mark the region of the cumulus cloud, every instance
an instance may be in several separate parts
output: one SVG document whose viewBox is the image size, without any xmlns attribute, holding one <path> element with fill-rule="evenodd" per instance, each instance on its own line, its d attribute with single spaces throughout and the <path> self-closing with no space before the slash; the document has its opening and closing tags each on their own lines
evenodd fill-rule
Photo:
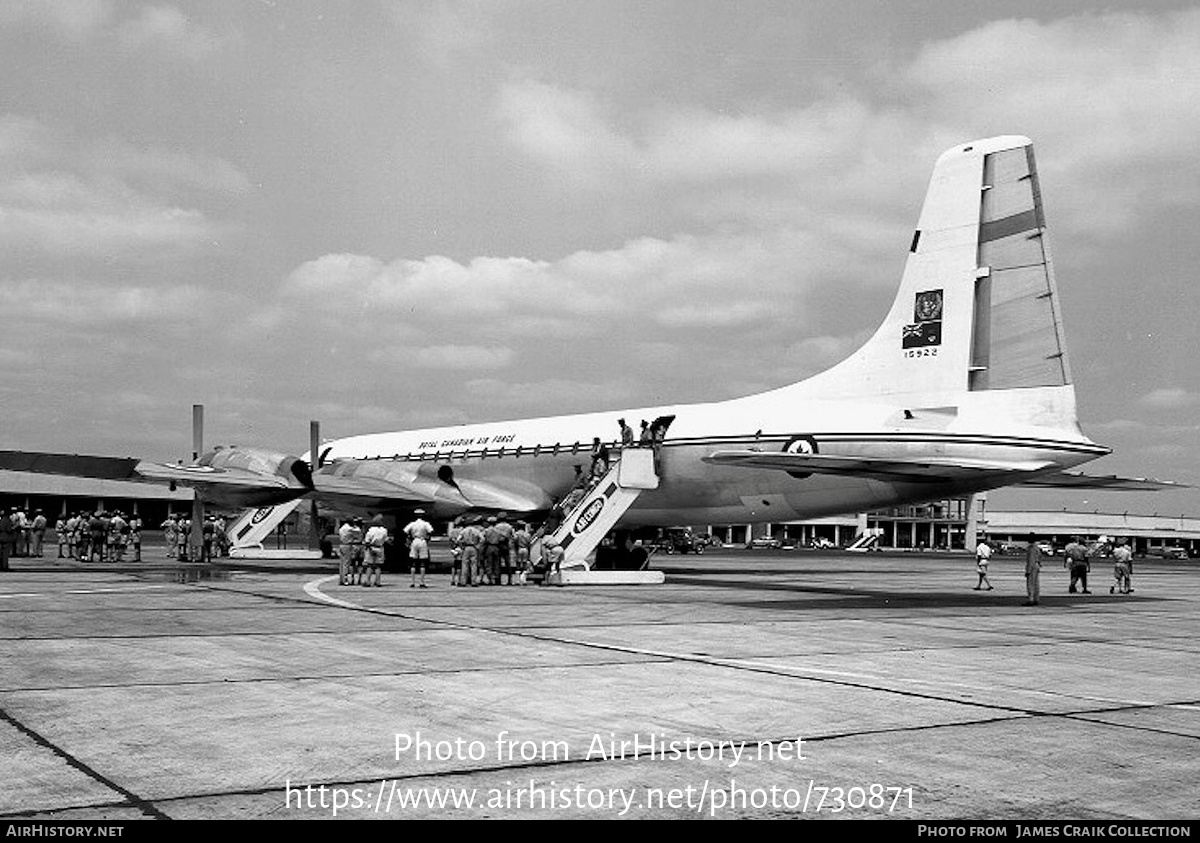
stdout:
<svg viewBox="0 0 1200 843">
<path fill-rule="evenodd" d="M 1200 400 L 1200 396 L 1183 388 L 1160 388 L 1150 392 L 1140 398 L 1139 403 L 1150 408 L 1163 409 L 1174 409 L 1195 406 Z"/>
<path fill-rule="evenodd" d="M 132 324 L 140 322 L 162 323 L 171 320 L 193 318 L 204 298 L 200 290 L 190 287 L 153 288 L 144 286 L 110 286 L 51 280 L 0 280 L 0 299 L 8 303 L 12 312 L 21 314 L 23 322 L 36 321 L 52 326 Z"/>
<path fill-rule="evenodd" d="M 114 40 L 127 52 L 140 52 L 152 50 L 164 56 L 191 62 L 202 60 L 217 50 L 233 36 L 216 34 L 206 27 L 195 23 L 173 5 L 147 5 L 139 7 L 134 16 L 122 18 L 119 13 L 123 9 L 109 0 L 8 0 L 0 6 L 0 25 L 32 28 L 39 31 L 49 31 L 68 41 L 81 42 L 93 39 Z"/>
<path fill-rule="evenodd" d="M 1060 153 L 1047 161 L 1048 170 L 1077 186 L 1054 202 L 1060 208 L 1070 201 L 1065 219 L 1084 218 L 1090 228 L 1105 232 L 1127 224 L 1149 204 L 1198 202 L 1190 187 L 1200 175 L 1193 142 L 1200 127 L 1200 114 L 1194 106 L 1200 96 L 1200 10 L 1187 9 L 1163 14 L 1115 13 L 1078 15 L 1054 21 L 1010 20 L 987 24 L 958 37 L 928 44 L 898 78 L 928 95 L 929 115 L 947 127 L 969 121 L 994 126 L 1027 127 L 1034 141 Z"/>
<path fill-rule="evenodd" d="M 577 181 L 601 184 L 608 177 L 628 170 L 638 159 L 636 146 L 616 130 L 597 99 L 587 93 L 533 80 L 526 80 L 501 86 L 498 97 L 498 111 L 501 120 L 508 128 L 510 142 L 533 157 L 553 165 Z"/>
<path fill-rule="evenodd" d="M 906 207 L 919 184 L 897 180 L 916 154 L 932 159 L 945 148 L 973 137 L 1018 132 L 1031 135 L 1040 148 L 1052 150 L 1043 169 L 1052 181 L 1071 183 L 1071 192 L 1056 192 L 1052 207 L 1063 225 L 1086 226 L 1098 236 L 1128 224 L 1148 207 L 1169 203 L 1195 205 L 1200 163 L 1192 151 L 1200 129 L 1200 52 L 1200 10 L 1188 9 L 1156 15 L 1141 13 L 1083 14 L 1052 21 L 1007 20 L 988 23 L 957 36 L 929 41 L 913 58 L 882 63 L 870 77 L 871 88 L 838 82 L 839 93 L 801 105 L 740 114 L 712 111 L 696 105 L 672 105 L 618 122 L 616 105 L 590 92 L 531 80 L 512 82 L 499 89 L 498 109 L 511 143 L 525 154 L 569 177 L 567 184 L 605 189 L 614 184 L 660 190 L 695 183 L 715 185 L 747 178 L 762 178 L 755 195 L 757 203 L 777 201 L 779 195 L 805 196 L 807 211 L 838 216 L 869 201 L 877 219 Z M 723 195 L 709 196 L 701 204 L 727 201 Z"/>
<path fill-rule="evenodd" d="M 230 225 L 215 219 L 188 199 L 236 198 L 249 187 L 244 175 L 223 159 L 152 147 L 143 148 L 112 138 L 87 143 L 31 119 L 8 114 L 0 120 L 0 236 L 0 249 L 12 252 L 40 252 L 111 259 L 115 255 L 145 255 L 145 250 L 189 248 L 230 234 Z"/>
<path fill-rule="evenodd" d="M 127 50 L 155 49 L 171 57 L 178 57 L 188 61 L 199 61 L 215 51 L 221 46 L 221 39 L 206 28 L 193 23 L 174 6 L 144 6 L 137 17 L 121 22 L 116 32 L 118 40 Z"/>
<path fill-rule="evenodd" d="M 510 365 L 516 355 L 511 348 L 495 346 L 461 345 L 447 344 L 426 346 L 408 346 L 377 351 L 371 354 L 372 358 L 393 364 L 407 370 L 422 369 L 469 371 L 483 371 L 501 369 Z"/>
<path fill-rule="evenodd" d="M 0 24 L 12 26 L 18 25 L 49 29 L 70 41 L 80 41 L 103 29 L 113 17 L 114 9 L 112 0 L 9 0 L 0 5 Z"/>
</svg>

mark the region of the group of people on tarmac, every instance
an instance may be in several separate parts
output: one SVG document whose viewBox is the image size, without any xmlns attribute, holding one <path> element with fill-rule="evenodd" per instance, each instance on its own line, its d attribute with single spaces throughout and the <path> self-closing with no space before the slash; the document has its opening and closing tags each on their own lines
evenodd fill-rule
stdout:
<svg viewBox="0 0 1200 843">
<path fill-rule="evenodd" d="M 1114 582 L 1109 591 L 1110 594 L 1128 594 L 1134 591 L 1131 585 L 1133 551 L 1124 539 L 1117 539 L 1114 545 L 1104 536 L 1091 545 L 1084 544 L 1079 536 L 1074 536 L 1064 549 L 1064 567 L 1068 569 L 1070 578 L 1068 592 L 1090 594 L 1087 579 L 1091 566 L 1091 559 L 1101 555 L 1111 555 L 1114 566 Z M 1043 554 L 1034 534 L 1030 534 L 1027 541 L 1025 571 L 1027 599 L 1024 605 L 1040 605 L 1040 576 Z M 979 578 L 974 590 L 994 590 L 987 573 L 993 549 L 985 536 L 981 538 L 976 549 L 976 571 Z"/>
<path fill-rule="evenodd" d="M 74 559 L 82 561 L 124 562 L 126 553 L 132 554 L 132 561 L 141 561 L 143 521 L 136 513 L 128 515 L 122 511 L 97 509 L 93 514 L 83 511 L 58 518 L 55 525 L 59 559 Z M 38 509 L 32 525 L 34 542 L 27 555 L 42 557 L 46 520 Z"/>
<path fill-rule="evenodd" d="M 201 528 L 200 558 L 193 561 L 210 562 L 217 557 L 228 557 L 231 545 L 226 530 L 226 523 L 223 516 L 210 514 L 205 516 Z M 167 546 L 167 558 L 176 558 L 182 561 L 189 561 L 193 524 L 192 519 L 186 516 L 178 517 L 171 512 L 161 526 Z"/>
<path fill-rule="evenodd" d="M 83 511 L 59 516 L 54 526 L 58 548 L 58 558 L 90 562 L 142 562 L 143 520 L 138 514 L 100 508 L 93 512 Z M 6 570 L 11 556 L 43 557 L 48 520 L 39 508 L 30 519 L 20 507 L 12 507 L 8 514 L 0 513 L 0 570 Z M 218 556 L 228 556 L 230 543 L 226 534 L 224 518 L 218 515 L 208 515 L 202 525 L 202 541 L 199 561 L 207 562 Z M 188 561 L 192 519 L 171 514 L 161 525 L 167 545 L 168 557 Z"/>
<path fill-rule="evenodd" d="M 338 531 L 340 545 L 339 586 L 359 585 L 365 587 L 381 587 L 385 548 L 392 542 L 381 516 L 376 515 L 372 521 L 370 527 L 364 530 L 362 518 L 357 517 L 346 519 Z"/>
<path fill-rule="evenodd" d="M 42 557 L 45 533 L 47 528 L 47 520 L 40 508 L 36 510 L 33 518 L 29 517 L 24 509 L 14 506 L 7 515 L 0 511 L 0 543 L 4 546 L 6 554 L 4 560 L 10 557 Z"/>
<path fill-rule="evenodd" d="M 476 587 L 480 585 L 525 584 L 535 579 L 534 573 L 542 573 L 541 581 L 545 585 L 545 575 L 559 570 L 564 557 L 564 550 L 552 536 L 532 532 L 528 523 L 521 521 L 511 525 L 503 512 L 493 516 L 460 517 L 451 522 L 447 533 L 452 557 L 450 585 L 454 587 Z M 339 585 L 380 586 L 385 547 L 394 543 L 381 517 L 377 515 L 364 533 L 362 518 L 346 518 L 339 530 Z M 430 541 L 435 529 L 424 517 L 424 510 L 417 509 L 413 519 L 401 529 L 410 565 L 410 588 L 427 588 L 426 576 L 430 561 Z M 531 550 L 539 537 L 542 544 L 541 560 L 531 559 Z"/>
<path fill-rule="evenodd" d="M 32 557 L 42 557 L 47 521 L 42 511 L 38 509 L 32 519 L 28 517 L 24 509 L 14 506 L 7 515 L 0 510 L 0 571 L 9 569 L 8 559 L 17 556 Z"/>
<path fill-rule="evenodd" d="M 509 523 L 504 513 L 482 520 L 478 518 L 466 519 L 460 518 L 451 523 L 448 532 L 452 557 L 451 586 L 500 585 L 502 578 L 507 578 L 507 585 L 513 585 L 516 574 L 518 583 L 524 583 L 532 571 L 530 557 L 534 537 L 525 521 L 517 522 L 516 527 Z"/>
</svg>

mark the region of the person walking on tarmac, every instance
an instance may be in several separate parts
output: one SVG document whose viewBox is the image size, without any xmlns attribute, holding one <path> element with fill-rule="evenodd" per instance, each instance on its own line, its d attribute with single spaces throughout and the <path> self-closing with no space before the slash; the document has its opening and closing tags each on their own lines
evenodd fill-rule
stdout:
<svg viewBox="0 0 1200 843">
<path fill-rule="evenodd" d="M 976 549 L 976 568 L 979 579 L 977 584 L 973 590 L 983 590 L 986 583 L 986 590 L 994 590 L 988 578 L 988 567 L 992 551 L 986 537 L 981 537 Z"/>
<path fill-rule="evenodd" d="M 409 550 L 410 564 L 412 580 L 410 588 L 418 586 L 417 577 L 418 568 L 420 573 L 419 588 L 427 588 L 425 580 L 427 566 L 430 559 L 429 540 L 434 531 L 433 526 L 423 518 L 424 510 L 416 509 L 413 514 L 417 517 L 403 528 Z"/>
<path fill-rule="evenodd" d="M 1110 594 L 1117 593 L 1127 594 L 1134 590 L 1130 587 L 1132 560 L 1132 552 L 1127 543 L 1121 540 L 1113 551 L 1114 569 L 1114 585 L 1110 587 Z"/>
<path fill-rule="evenodd" d="M 1087 584 L 1087 574 L 1090 568 L 1087 548 L 1082 543 L 1078 536 L 1074 536 L 1064 550 L 1064 566 L 1069 568 L 1070 576 L 1069 593 L 1076 593 L 1076 582 L 1081 583 L 1082 593 L 1090 594 Z"/>
</svg>

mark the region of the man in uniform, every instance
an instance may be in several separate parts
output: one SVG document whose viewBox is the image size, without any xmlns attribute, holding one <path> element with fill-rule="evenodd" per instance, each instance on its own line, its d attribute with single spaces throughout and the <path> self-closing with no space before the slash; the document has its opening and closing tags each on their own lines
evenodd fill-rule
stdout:
<svg viewBox="0 0 1200 843">
<path fill-rule="evenodd" d="M 80 555 L 79 550 L 81 531 L 82 513 L 73 513 L 67 519 L 65 524 L 67 543 L 67 554 L 69 559 L 77 559 Z"/>
<path fill-rule="evenodd" d="M 620 429 L 622 449 L 634 447 L 635 443 L 635 435 L 633 429 L 627 425 L 625 419 L 622 418 L 617 421 Z"/>
<path fill-rule="evenodd" d="M 507 522 L 505 513 L 501 512 L 497 519 L 496 529 L 500 535 L 497 584 L 501 575 L 507 575 L 507 585 L 512 585 L 513 568 L 512 561 L 515 555 L 515 531 L 511 524 Z"/>
<path fill-rule="evenodd" d="M 29 556 L 32 542 L 31 533 L 31 524 L 24 509 L 18 509 L 15 522 L 17 531 L 17 543 L 16 554 L 25 557 Z"/>
<path fill-rule="evenodd" d="M 549 585 L 550 575 L 561 572 L 561 565 L 565 557 L 565 552 L 560 544 L 550 534 L 543 539 L 542 546 L 543 558 L 545 569 L 541 585 Z"/>
<path fill-rule="evenodd" d="M 1130 585 L 1131 578 L 1132 552 L 1128 545 L 1122 539 L 1113 551 L 1115 585 L 1110 588 L 1110 594 L 1118 592 L 1128 594 L 1133 590 Z"/>
<path fill-rule="evenodd" d="M 353 542 L 353 535 L 354 527 L 352 519 L 344 520 L 338 532 L 339 538 L 339 586 L 351 585 L 353 581 L 352 562 L 354 553 Z M 360 530 L 357 543 L 361 546 L 362 537 Z"/>
<path fill-rule="evenodd" d="M 43 556 L 43 546 L 47 524 L 47 520 L 41 509 L 37 509 L 34 517 L 31 523 L 32 543 L 31 550 L 32 555 L 39 558 Z"/>
<path fill-rule="evenodd" d="M 385 545 L 391 541 L 388 531 L 384 525 L 382 515 L 376 515 L 364 538 L 364 572 L 360 582 L 363 587 L 376 586 L 381 587 L 381 571 L 383 563 Z"/>
<path fill-rule="evenodd" d="M 143 520 L 138 514 L 132 514 L 128 521 L 130 541 L 134 555 L 133 562 L 142 562 L 142 536 Z"/>
<path fill-rule="evenodd" d="M 482 554 L 482 563 L 485 583 L 489 585 L 499 585 L 499 577 L 500 545 L 504 538 L 497 528 L 497 517 L 489 516 L 487 520 L 487 526 L 483 531 Z"/>
<path fill-rule="evenodd" d="M 447 536 L 449 541 L 452 556 L 450 585 L 453 587 L 462 584 L 463 568 L 461 537 L 462 529 L 459 518 L 454 518 L 448 527 Z"/>
<path fill-rule="evenodd" d="M 89 521 L 89 539 L 88 562 L 92 561 L 93 555 L 97 556 L 100 563 L 106 562 L 106 548 L 109 520 L 103 510 L 98 510 Z"/>
<path fill-rule="evenodd" d="M 58 517 L 55 527 L 58 546 L 58 559 L 67 558 L 66 551 L 69 545 L 70 537 L 70 532 L 67 526 L 67 517 Z"/>
<path fill-rule="evenodd" d="M 418 508 L 413 514 L 417 517 L 403 528 L 409 548 L 410 566 L 412 581 L 409 588 L 417 587 L 417 573 L 419 567 L 420 577 L 419 588 L 426 588 L 425 575 L 430 556 L 429 549 L 429 540 L 435 530 L 430 523 L 423 519 L 424 510 Z"/>
<path fill-rule="evenodd" d="M 124 519 L 119 511 L 114 511 L 108 520 L 108 526 L 106 532 L 109 562 L 115 562 L 123 561 L 123 531 L 126 526 Z"/>
<path fill-rule="evenodd" d="M 13 522 L 10 515 L 0 511 L 0 571 L 6 571 L 10 570 L 9 560 L 13 553 L 15 538 L 13 530 Z"/>
<path fill-rule="evenodd" d="M 1064 566 L 1069 567 L 1070 575 L 1069 593 L 1076 593 L 1076 583 L 1080 581 L 1082 588 L 1082 593 L 1090 594 L 1087 585 L 1087 574 L 1090 567 L 1087 548 L 1083 545 L 1078 536 L 1074 536 L 1064 551 Z"/>
<path fill-rule="evenodd" d="M 177 558 L 179 554 L 179 535 L 180 537 L 179 525 L 175 515 L 172 512 L 161 525 L 167 545 L 167 552 L 168 558 Z"/>
<path fill-rule="evenodd" d="M 516 565 L 519 581 L 522 585 L 526 584 L 531 565 L 530 553 L 532 542 L 532 537 L 526 522 L 518 522 L 518 528 L 515 532 L 513 538 L 516 556 Z"/>
<path fill-rule="evenodd" d="M 483 533 L 473 520 L 463 527 L 460 533 L 459 540 L 462 550 L 463 575 L 458 585 L 477 587 L 481 578 L 480 563 L 480 547 L 483 541 Z"/>
<path fill-rule="evenodd" d="M 1027 583 L 1027 602 L 1023 605 L 1038 605 L 1040 598 L 1040 576 L 1042 553 L 1032 533 L 1028 537 L 1026 556 L 1025 574 Z"/>
</svg>

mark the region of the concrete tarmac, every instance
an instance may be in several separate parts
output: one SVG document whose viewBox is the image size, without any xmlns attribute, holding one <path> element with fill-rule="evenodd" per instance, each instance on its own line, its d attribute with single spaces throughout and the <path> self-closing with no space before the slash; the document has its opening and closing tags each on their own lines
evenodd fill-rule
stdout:
<svg viewBox="0 0 1200 843">
<path fill-rule="evenodd" d="M 653 563 L 668 574 L 663 586 L 574 588 L 506 587 L 449 588 L 447 574 L 430 574 L 428 589 L 410 588 L 408 575 L 385 574 L 383 588 L 338 587 L 334 562 L 233 560 L 210 566 L 176 564 L 154 550 L 143 563 L 94 564 L 18 558 L 0 580 L 0 752 L 0 817 L 67 820 L 157 818 L 569 818 L 762 817 L 1043 820 L 1182 820 L 1200 817 L 1200 564 L 1138 559 L 1132 596 L 1110 595 L 1111 565 L 1094 565 L 1090 595 L 1067 595 L 1067 572 L 1051 557 L 1042 572 L 1042 606 L 1025 607 L 1022 559 L 994 557 L 991 592 L 975 592 L 974 560 L 962 555 L 712 550 L 702 556 L 658 556 Z"/>
</svg>

